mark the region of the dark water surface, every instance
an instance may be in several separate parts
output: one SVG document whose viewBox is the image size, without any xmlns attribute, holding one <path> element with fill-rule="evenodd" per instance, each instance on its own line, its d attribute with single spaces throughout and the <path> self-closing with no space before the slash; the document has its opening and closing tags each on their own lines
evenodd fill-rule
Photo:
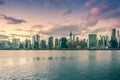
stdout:
<svg viewBox="0 0 120 80">
<path fill-rule="evenodd" d="M 61 51 L 63 50 L 57 51 L 31 51 L 26 51 L 22 50 L 20 51 L 0 51 L 0 80 L 120 80 L 120 51 L 87 51 L 89 50 L 83 51 L 78 51 L 70 50 L 72 51 L 67 50 Z"/>
</svg>

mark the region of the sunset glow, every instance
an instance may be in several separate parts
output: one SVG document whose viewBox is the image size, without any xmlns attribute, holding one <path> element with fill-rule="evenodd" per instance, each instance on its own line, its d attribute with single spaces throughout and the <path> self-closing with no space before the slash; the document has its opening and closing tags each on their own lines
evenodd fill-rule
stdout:
<svg viewBox="0 0 120 80">
<path fill-rule="evenodd" d="M 0 39 L 11 39 L 12 36 L 20 38 L 24 40 L 26 38 L 31 38 L 32 35 L 37 34 L 37 33 L 41 35 L 41 38 L 45 39 L 49 36 L 61 37 L 62 36 L 68 36 L 70 31 L 71 31 L 76 34 L 80 34 L 76 36 L 80 36 L 85 37 L 90 33 L 95 33 L 103 35 L 111 35 L 111 29 L 116 28 L 119 30 L 120 24 L 120 0 L 0 0 Z"/>
</svg>

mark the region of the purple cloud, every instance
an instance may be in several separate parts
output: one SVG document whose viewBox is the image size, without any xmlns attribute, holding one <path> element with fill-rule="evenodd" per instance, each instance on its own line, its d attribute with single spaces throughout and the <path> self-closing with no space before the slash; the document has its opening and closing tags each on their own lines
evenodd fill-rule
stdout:
<svg viewBox="0 0 120 80">
<path fill-rule="evenodd" d="M 14 29 L 17 31 L 22 31 L 31 33 L 32 32 L 36 32 L 32 30 L 28 30 L 20 29 Z"/>
<path fill-rule="evenodd" d="M 82 34 L 82 30 L 88 30 L 88 28 L 86 27 L 82 27 L 78 25 L 73 25 L 67 24 L 69 25 L 56 25 L 52 28 L 46 31 L 40 31 L 41 34 L 50 35 L 55 35 L 64 36 L 68 36 L 70 31 L 72 31 L 76 33 Z"/>
<path fill-rule="evenodd" d="M 42 25 L 33 25 L 32 29 L 36 29 L 35 28 L 39 29 L 43 27 Z"/>
<path fill-rule="evenodd" d="M 8 39 L 9 37 L 9 36 L 1 34 L 0 35 L 0 39 Z"/>
<path fill-rule="evenodd" d="M 102 4 L 98 7 L 95 7 L 91 8 L 89 12 L 82 17 L 82 25 L 83 25 L 87 27 L 91 27 L 96 25 L 99 21 L 99 20 L 104 19 L 108 20 L 109 19 L 117 17 L 120 17 L 120 13 L 118 4 L 116 3 L 117 4 L 113 3 L 104 3 L 106 4 Z"/>
<path fill-rule="evenodd" d="M 31 36 L 30 35 L 26 35 L 14 34 L 9 34 L 13 36 L 25 37 L 31 38 Z"/>
<path fill-rule="evenodd" d="M 19 24 L 26 23 L 26 21 L 21 19 L 17 19 L 12 17 L 5 16 L 7 15 L 0 14 L 2 18 L 2 19 L 6 20 L 8 24 Z"/>
<path fill-rule="evenodd" d="M 81 25 L 83 25 L 87 27 L 89 27 L 93 26 L 97 24 L 99 19 L 98 17 L 90 14 L 86 14 L 88 15 L 83 16 Z"/>
<path fill-rule="evenodd" d="M 63 16 L 65 16 L 73 12 L 72 11 L 71 9 L 64 9 L 63 12 L 62 10 L 60 14 Z"/>
<path fill-rule="evenodd" d="M 95 1 L 96 0 L 90 0 L 83 5 L 86 7 L 91 6 Z"/>
</svg>

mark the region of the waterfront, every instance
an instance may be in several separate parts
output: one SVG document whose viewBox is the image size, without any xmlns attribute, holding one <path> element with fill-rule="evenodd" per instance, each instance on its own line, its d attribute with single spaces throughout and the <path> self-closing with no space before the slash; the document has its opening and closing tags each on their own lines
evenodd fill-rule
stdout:
<svg viewBox="0 0 120 80">
<path fill-rule="evenodd" d="M 99 51 L 95 50 L 91 51 L 87 50 L 78 51 L 80 50 L 74 51 L 76 50 L 44 50 L 40 51 L 34 50 L 36 51 L 31 50 L 27 51 L 23 50 L 18 50 L 14 51 L 10 50 L 4 50 L 0 51 L 0 80 L 41 80 L 119 80 L 120 70 L 120 51 L 118 50 Z"/>
</svg>

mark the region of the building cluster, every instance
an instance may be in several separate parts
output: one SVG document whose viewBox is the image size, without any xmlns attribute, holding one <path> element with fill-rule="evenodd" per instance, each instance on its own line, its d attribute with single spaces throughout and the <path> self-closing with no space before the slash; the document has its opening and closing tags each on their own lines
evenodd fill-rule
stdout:
<svg viewBox="0 0 120 80">
<path fill-rule="evenodd" d="M 59 39 L 60 38 L 55 38 L 54 40 L 52 36 L 48 38 L 48 43 L 47 41 L 43 39 L 44 40 L 40 40 L 40 36 L 41 35 L 37 34 L 32 37 L 32 41 L 31 39 L 27 39 L 23 42 L 20 42 L 20 39 L 13 38 L 11 42 L 8 40 L 9 41 L 4 40 L 0 41 L 0 49 L 15 49 L 13 50 L 18 49 L 33 50 L 59 50 L 63 49 L 61 50 L 65 49 L 72 50 L 93 49 L 120 49 L 120 36 L 119 31 L 116 31 L 116 29 L 112 29 L 112 32 L 110 40 L 107 35 L 105 36 L 100 35 L 100 39 L 97 38 L 97 34 L 88 34 L 88 39 L 79 39 L 79 37 L 76 37 L 71 31 L 69 37 L 70 38 L 63 37 Z"/>
</svg>

